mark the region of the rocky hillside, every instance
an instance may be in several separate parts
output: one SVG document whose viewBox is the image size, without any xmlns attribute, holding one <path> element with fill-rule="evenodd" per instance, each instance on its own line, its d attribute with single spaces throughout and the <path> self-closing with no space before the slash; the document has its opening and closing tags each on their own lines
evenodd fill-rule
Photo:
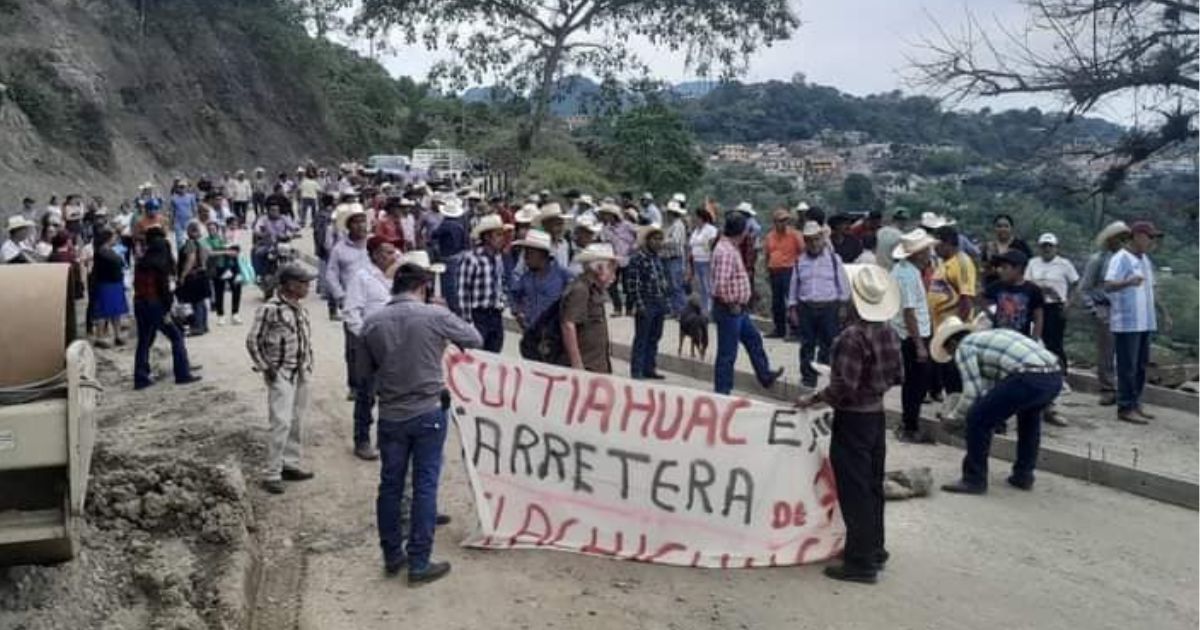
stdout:
<svg viewBox="0 0 1200 630">
<path fill-rule="evenodd" d="M 114 196 L 128 194 L 138 182 L 151 178 L 161 183 L 176 174 L 191 175 L 260 165 L 274 170 L 307 158 L 330 161 L 399 143 L 399 130 L 390 128 L 391 114 L 403 107 L 402 82 L 392 81 L 378 65 L 306 35 L 290 4 L 277 0 L 0 0 L 0 129 L 0 181 L 4 182 L 0 209 L 12 211 L 26 193 L 42 202 L 52 193 L 89 192 Z"/>
</svg>

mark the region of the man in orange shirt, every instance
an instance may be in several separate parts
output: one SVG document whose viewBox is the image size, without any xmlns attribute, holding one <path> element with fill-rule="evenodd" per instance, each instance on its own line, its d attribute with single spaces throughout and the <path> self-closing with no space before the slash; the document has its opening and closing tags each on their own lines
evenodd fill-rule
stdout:
<svg viewBox="0 0 1200 630">
<path fill-rule="evenodd" d="M 772 315 L 775 329 L 766 337 L 773 338 L 784 338 L 787 332 L 787 299 L 789 291 L 793 266 L 798 257 L 804 252 L 804 239 L 791 225 L 791 216 L 787 208 L 776 208 L 773 214 L 774 227 L 765 237 L 765 244 L 772 294 Z"/>
</svg>

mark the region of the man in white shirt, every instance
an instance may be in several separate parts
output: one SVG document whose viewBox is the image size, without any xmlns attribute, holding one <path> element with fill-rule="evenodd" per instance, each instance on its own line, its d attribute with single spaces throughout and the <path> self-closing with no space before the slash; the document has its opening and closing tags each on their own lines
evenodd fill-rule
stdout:
<svg viewBox="0 0 1200 630">
<path fill-rule="evenodd" d="M 385 306 L 391 299 L 392 280 L 389 276 L 398 259 L 397 250 L 393 244 L 378 236 L 371 236 L 367 242 L 367 251 L 372 264 L 359 266 L 347 283 L 343 313 L 345 327 L 358 351 L 363 352 L 361 334 L 365 319 Z M 354 411 L 354 454 L 362 460 L 374 460 L 378 458 L 378 450 L 371 445 L 370 434 L 375 403 L 375 390 L 368 378 L 361 374 L 356 376 L 356 383 Z"/>
<path fill-rule="evenodd" d="M 1043 308 L 1043 324 L 1042 339 L 1046 348 L 1057 356 L 1065 372 L 1067 368 L 1067 359 L 1063 345 L 1066 321 L 1066 306 L 1069 302 L 1071 288 L 1079 281 L 1080 277 L 1072 263 L 1064 257 L 1058 255 L 1058 239 L 1053 233 L 1044 233 L 1038 238 L 1039 256 L 1031 259 L 1026 266 L 1025 279 L 1035 284 L 1042 289 L 1045 300 Z"/>
<path fill-rule="evenodd" d="M 232 203 L 232 211 L 238 218 L 240 222 L 245 223 L 250 203 L 254 192 L 250 181 L 247 179 L 245 171 L 239 169 L 235 174 L 235 178 L 229 182 L 227 193 Z"/>
<path fill-rule="evenodd" d="M 8 264 L 19 263 L 29 263 L 40 262 L 40 257 L 34 252 L 34 245 L 32 237 L 35 224 L 22 215 L 18 214 L 8 218 L 7 225 L 8 238 L 0 248 L 0 263 Z"/>
</svg>

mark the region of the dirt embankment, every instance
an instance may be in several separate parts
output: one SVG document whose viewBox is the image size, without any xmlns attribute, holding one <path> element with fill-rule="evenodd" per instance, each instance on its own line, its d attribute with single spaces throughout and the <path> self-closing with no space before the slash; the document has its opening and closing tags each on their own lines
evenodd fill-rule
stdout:
<svg viewBox="0 0 1200 630">
<path fill-rule="evenodd" d="M 75 561 L 61 565 L 0 568 L 0 616 L 0 626 L 20 628 L 162 628 L 200 630 L 246 627 L 257 554 L 254 529 L 254 508 L 248 494 L 242 466 L 260 448 L 247 429 L 212 421 L 214 417 L 235 419 L 245 414 L 234 394 L 204 385 L 187 388 L 158 388 L 139 394 L 129 390 L 130 352 L 99 354 L 106 393 L 99 418 L 97 451 L 93 460 L 82 551 Z M 169 358 L 159 351 L 156 371 L 163 382 L 170 382 Z"/>
<path fill-rule="evenodd" d="M 0 180 L 6 183 L 0 214 L 16 210 L 22 196 L 30 195 L 43 205 L 51 194 L 101 194 L 112 200 L 134 194 L 137 184 L 150 178 L 161 184 L 174 175 L 218 174 L 232 167 L 277 169 L 306 158 L 323 159 L 334 155 L 323 114 L 312 92 L 279 68 L 280 59 L 263 53 L 261 41 L 249 35 L 256 3 L 184 0 L 154 2 L 69 0 L 1 0 L 0 9 L 0 117 Z"/>
</svg>

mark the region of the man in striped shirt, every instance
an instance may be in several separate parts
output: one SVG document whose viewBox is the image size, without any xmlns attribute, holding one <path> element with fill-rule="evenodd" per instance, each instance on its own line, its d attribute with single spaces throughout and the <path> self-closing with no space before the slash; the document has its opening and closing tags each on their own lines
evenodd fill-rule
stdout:
<svg viewBox="0 0 1200 630">
<path fill-rule="evenodd" d="M 771 388 L 782 374 L 783 369 L 771 370 L 768 358 L 764 350 L 761 335 L 750 319 L 748 305 L 751 299 L 750 281 L 738 247 L 747 236 L 747 222 L 744 213 L 729 213 L 724 225 L 724 237 L 719 240 L 712 253 L 712 277 L 713 319 L 717 329 L 717 354 L 714 372 L 714 391 L 720 394 L 729 394 L 732 389 L 739 342 L 747 348 L 758 381 L 765 388 Z"/>
<path fill-rule="evenodd" d="M 268 388 L 269 428 L 268 454 L 263 483 L 265 489 L 272 494 L 281 494 L 284 490 L 283 481 L 300 481 L 312 478 L 314 474 L 300 468 L 303 436 L 302 417 L 307 406 L 309 381 L 313 370 L 312 336 L 308 315 L 302 303 L 315 276 L 303 266 L 291 263 L 278 270 L 279 288 L 273 297 L 258 309 L 246 342 L 254 370 L 262 375 Z"/>
<path fill-rule="evenodd" d="M 961 375 L 962 391 L 957 404 L 949 413 L 951 419 L 966 418 L 967 453 L 963 463 L 961 480 L 943 486 L 943 490 L 954 493 L 984 494 L 988 486 L 987 460 L 995 427 L 1016 414 L 1018 421 L 1017 455 L 1008 484 L 1023 490 L 1032 490 L 1043 414 L 1062 390 L 1063 374 L 1057 357 L 1034 340 L 1014 330 L 997 329 L 975 332 L 973 327 L 952 316 L 940 326 L 931 343 L 930 353 L 935 361 L 945 364 L 953 359 Z"/>
</svg>

